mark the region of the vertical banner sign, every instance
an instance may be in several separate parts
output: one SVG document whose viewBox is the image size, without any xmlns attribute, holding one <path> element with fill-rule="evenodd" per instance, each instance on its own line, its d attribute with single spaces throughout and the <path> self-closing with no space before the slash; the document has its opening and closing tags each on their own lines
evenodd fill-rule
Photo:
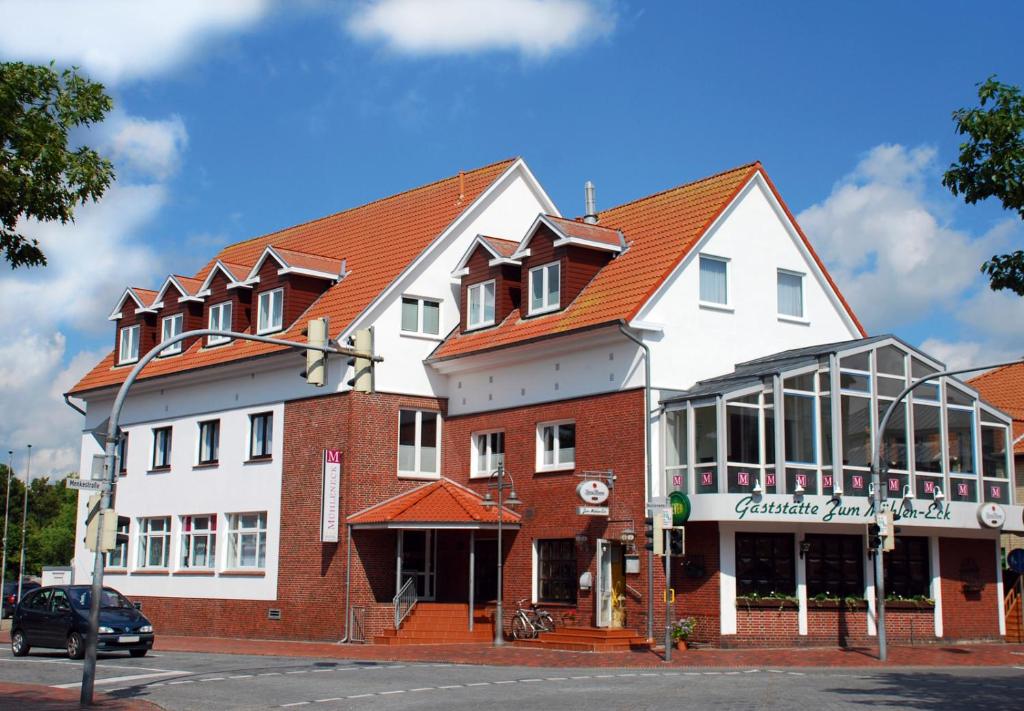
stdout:
<svg viewBox="0 0 1024 711">
<path fill-rule="evenodd" d="M 328 449 L 324 451 L 323 467 L 322 490 L 321 542 L 339 542 L 339 501 L 341 466 L 341 450 Z"/>
</svg>

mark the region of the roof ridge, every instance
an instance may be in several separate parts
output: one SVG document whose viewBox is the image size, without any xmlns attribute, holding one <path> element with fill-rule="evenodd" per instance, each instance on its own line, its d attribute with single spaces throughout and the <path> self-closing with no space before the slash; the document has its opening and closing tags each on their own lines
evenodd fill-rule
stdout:
<svg viewBox="0 0 1024 711">
<path fill-rule="evenodd" d="M 1024 363 L 1019 362 L 1015 363 L 1009 363 L 987 371 L 967 380 L 968 384 L 993 376 L 1002 371 L 1008 369 L 1023 365 Z"/>
<path fill-rule="evenodd" d="M 341 258 L 324 255 L 291 248 L 289 247 L 282 247 L 270 244 L 267 248 L 272 248 L 278 251 L 293 252 L 297 254 L 336 261 L 340 261 Z"/>
<path fill-rule="evenodd" d="M 467 515 L 475 520 L 479 520 L 479 516 L 468 507 L 464 497 L 467 495 L 467 492 L 462 490 L 454 481 L 443 476 L 440 480 L 441 487 L 447 492 L 463 511 Z"/>
<path fill-rule="evenodd" d="M 763 167 L 760 161 L 759 160 L 721 171 L 689 182 L 684 183 L 644 196 L 635 199 L 598 212 L 598 216 L 641 202 L 669 193 L 689 187 L 724 176 L 728 174 L 757 167 Z"/>
</svg>

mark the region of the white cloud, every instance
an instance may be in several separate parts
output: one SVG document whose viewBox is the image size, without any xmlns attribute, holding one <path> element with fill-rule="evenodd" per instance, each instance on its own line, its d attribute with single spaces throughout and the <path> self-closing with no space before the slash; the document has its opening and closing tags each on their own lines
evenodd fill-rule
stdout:
<svg viewBox="0 0 1024 711">
<path fill-rule="evenodd" d="M 60 64 L 81 66 L 92 77 L 110 84 L 163 73 L 194 57 L 199 47 L 220 35 L 252 26 L 269 12 L 270 0 L 105 0 L 101 2 L 66 2 L 59 0 L 0 0 L 0 52 L 9 57 L 36 62 L 55 60 Z"/>
<path fill-rule="evenodd" d="M 144 175 L 163 181 L 177 171 L 181 154 L 188 144 L 188 134 L 182 118 L 176 114 L 165 120 L 150 120 L 143 118 L 119 114 L 108 117 L 103 130 L 107 135 L 105 142 L 114 161 Z"/>
<path fill-rule="evenodd" d="M 361 4 L 347 17 L 346 28 L 351 35 L 363 41 L 379 42 L 395 53 L 411 55 L 447 55 L 499 51 L 517 52 L 531 58 L 543 58 L 555 52 L 569 50 L 610 34 L 614 28 L 616 19 L 607 2 L 588 0 L 448 0 L 373 0 Z"/>
<path fill-rule="evenodd" d="M 928 338 L 921 345 L 921 349 L 945 364 L 951 369 L 984 365 L 992 365 L 1013 360 L 1020 357 L 1024 354 L 1016 353 L 1011 350 L 978 341 L 946 341 L 939 338 Z M 980 375 L 982 371 L 968 374 L 963 378 L 970 378 Z"/>
</svg>

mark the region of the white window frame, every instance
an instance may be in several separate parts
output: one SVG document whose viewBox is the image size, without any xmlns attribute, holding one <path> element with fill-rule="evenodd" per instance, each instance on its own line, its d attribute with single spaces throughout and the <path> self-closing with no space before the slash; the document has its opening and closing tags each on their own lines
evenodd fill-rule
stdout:
<svg viewBox="0 0 1024 711">
<path fill-rule="evenodd" d="M 527 297 L 529 306 L 529 315 L 535 315 L 555 311 L 560 308 L 561 288 L 561 262 L 558 260 L 534 267 L 529 270 L 529 280 Z M 549 282 L 548 269 L 553 266 L 557 268 L 558 289 L 557 293 L 557 297 L 554 303 L 547 303 Z M 533 285 L 535 276 L 538 272 L 541 274 L 542 284 L 542 297 L 543 305 L 535 309 L 533 306 Z"/>
<path fill-rule="evenodd" d="M 408 336 L 422 336 L 428 338 L 441 340 L 441 299 L 430 297 L 421 297 L 408 294 L 404 294 L 400 301 L 400 309 L 404 308 L 404 301 L 416 301 L 417 320 L 416 329 L 412 330 L 405 329 L 402 324 L 402 314 L 400 310 L 399 316 L 400 334 Z M 438 330 L 435 334 L 425 330 L 424 323 L 424 316 L 425 312 L 424 305 L 427 301 L 437 306 L 438 314 Z"/>
<path fill-rule="evenodd" d="M 138 549 L 138 569 L 155 569 L 164 570 L 169 568 L 172 529 L 171 517 L 166 516 L 139 518 Z M 150 564 L 149 559 L 150 546 L 157 540 L 162 541 L 162 561 L 157 564 Z M 151 530 L 151 525 L 158 521 L 165 521 L 165 528 L 157 531 Z"/>
<path fill-rule="evenodd" d="M 440 412 L 429 410 L 421 410 L 413 408 L 401 408 L 398 414 L 399 426 L 396 439 L 397 449 L 397 466 L 399 478 L 434 480 L 440 479 L 442 430 L 442 420 Z M 400 425 L 402 412 L 415 412 L 414 447 L 414 470 L 405 470 L 401 468 L 401 432 Z M 436 418 L 435 439 L 435 469 L 432 473 L 421 470 L 422 446 L 422 428 L 424 416 L 432 416 Z"/>
<path fill-rule="evenodd" d="M 184 313 L 179 313 L 164 317 L 161 321 L 161 344 L 183 332 L 183 327 Z M 182 341 L 177 342 L 161 351 L 160 355 L 164 356 L 178 354 L 182 353 Z M 168 323 L 172 326 L 170 335 L 168 333 Z"/>
<path fill-rule="evenodd" d="M 473 432 L 471 436 L 471 473 L 470 478 L 489 478 L 497 468 L 496 457 L 494 450 L 494 435 L 502 435 L 502 457 L 505 457 L 505 432 L 502 428 Z M 486 450 L 487 466 L 482 469 L 478 466 L 479 462 L 480 448 L 479 438 L 486 437 Z"/>
<path fill-rule="evenodd" d="M 787 269 L 779 268 L 777 271 L 776 288 L 777 315 L 780 320 L 802 323 L 807 323 L 806 312 L 806 305 L 804 284 L 805 282 L 805 273 Z M 779 287 L 779 280 L 783 275 L 791 277 L 795 277 L 799 279 L 800 293 L 800 309 L 801 313 L 797 315 L 784 313 L 780 310 L 779 295 L 778 291 Z M 728 292 L 728 277 L 727 279 L 727 294 Z"/>
<path fill-rule="evenodd" d="M 137 362 L 139 358 L 140 337 L 141 329 L 139 324 L 127 326 L 120 329 L 118 363 L 120 365 Z M 126 334 L 128 337 L 128 352 L 126 356 Z"/>
<path fill-rule="evenodd" d="M 219 463 L 220 438 L 220 419 L 211 419 L 197 422 L 197 433 L 196 466 L 211 466 Z M 212 447 L 214 456 L 212 458 L 204 459 L 204 450 L 207 444 L 204 440 L 204 430 L 206 425 L 214 426 L 216 434 L 214 438 L 215 440 Z"/>
<path fill-rule="evenodd" d="M 558 426 L 573 424 L 575 434 L 576 421 L 572 419 L 563 419 L 538 423 L 536 430 L 536 471 L 560 471 L 576 469 L 576 460 L 575 451 L 572 462 L 559 462 L 560 442 L 558 435 Z M 553 440 L 554 446 L 552 459 L 553 464 L 544 464 L 544 430 L 549 427 L 554 428 Z M 578 443 L 573 449 L 578 449 Z"/>
<path fill-rule="evenodd" d="M 111 569 L 125 570 L 128 568 L 129 556 L 129 547 L 128 540 L 116 543 L 113 550 L 106 553 L 105 567 Z M 130 535 L 131 521 L 128 517 L 123 518 L 127 522 L 125 527 L 117 525 L 117 533 Z"/>
<path fill-rule="evenodd" d="M 259 335 L 276 332 L 283 329 L 283 287 L 282 287 L 258 293 L 257 334 Z M 275 299 L 280 300 L 280 320 L 276 323 L 273 322 L 274 309 L 273 307 Z M 264 312 L 267 311 L 266 325 L 264 325 Z M 266 306 L 263 300 L 267 299 Z"/>
<path fill-rule="evenodd" d="M 731 280 L 730 271 L 730 258 L 710 254 L 700 253 L 698 256 L 698 302 L 701 307 L 720 310 L 733 311 L 730 284 Z M 700 263 L 705 260 L 715 261 L 723 264 L 725 268 L 725 302 L 706 301 L 700 297 L 702 291 L 701 286 L 701 274 Z"/>
<path fill-rule="evenodd" d="M 266 568 L 267 534 L 268 528 L 267 524 L 268 516 L 266 511 L 261 512 L 240 512 L 227 514 L 228 524 L 228 542 L 226 548 L 225 569 L 230 570 L 259 571 Z M 241 557 L 242 546 L 241 542 L 242 536 L 256 535 L 256 565 L 243 565 Z M 243 516 L 257 516 L 257 525 L 253 527 L 239 527 Z M 264 558 L 260 566 L 259 553 L 261 540 L 263 545 Z"/>
<path fill-rule="evenodd" d="M 273 411 L 261 411 L 250 413 L 248 417 L 249 424 L 248 449 L 247 461 L 266 461 L 273 458 L 274 425 L 275 415 Z M 264 439 L 267 440 L 266 452 L 259 454 L 255 453 L 254 447 L 256 435 L 256 418 L 269 417 L 269 428 L 264 428 Z"/>
<path fill-rule="evenodd" d="M 467 330 L 480 328 L 493 325 L 496 319 L 496 306 L 497 292 L 495 278 L 471 285 L 467 289 L 466 321 Z M 486 307 L 486 286 L 491 285 L 491 309 L 492 315 L 490 319 L 485 319 Z M 477 295 L 474 302 L 474 292 Z"/>
<path fill-rule="evenodd" d="M 208 328 L 212 330 L 231 330 L 233 315 L 233 303 L 231 300 L 209 306 Z M 207 346 L 217 345 L 229 342 L 230 338 L 223 336 L 211 335 L 207 337 Z M 226 315 L 227 325 L 224 324 L 226 311 Z M 217 318 L 214 317 L 216 312 Z"/>
<path fill-rule="evenodd" d="M 169 426 L 163 426 L 152 428 L 152 455 L 150 459 L 151 469 L 153 471 L 170 469 L 171 465 L 173 442 L 173 427 Z M 158 465 L 157 460 L 159 451 L 158 442 L 158 433 L 162 431 L 167 431 L 167 437 L 165 447 L 165 455 L 162 462 Z"/>
<path fill-rule="evenodd" d="M 216 568 L 217 514 L 196 514 L 194 515 L 184 515 L 180 517 L 180 547 L 178 568 L 185 570 L 212 570 Z M 207 545 L 207 565 L 194 565 L 195 553 L 194 555 L 196 540 L 205 537 Z M 196 528 L 195 522 L 197 518 L 202 519 L 208 519 L 207 528 Z"/>
</svg>

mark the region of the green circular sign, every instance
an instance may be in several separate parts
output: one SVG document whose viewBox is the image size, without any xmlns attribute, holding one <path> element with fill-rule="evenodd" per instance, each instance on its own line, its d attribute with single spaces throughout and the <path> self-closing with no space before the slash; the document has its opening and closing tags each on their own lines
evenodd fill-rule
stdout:
<svg viewBox="0 0 1024 711">
<path fill-rule="evenodd" d="M 686 494 L 678 491 L 674 491 L 669 494 L 668 499 L 672 512 L 672 526 L 682 526 L 689 519 L 692 509 L 690 500 Z"/>
</svg>

